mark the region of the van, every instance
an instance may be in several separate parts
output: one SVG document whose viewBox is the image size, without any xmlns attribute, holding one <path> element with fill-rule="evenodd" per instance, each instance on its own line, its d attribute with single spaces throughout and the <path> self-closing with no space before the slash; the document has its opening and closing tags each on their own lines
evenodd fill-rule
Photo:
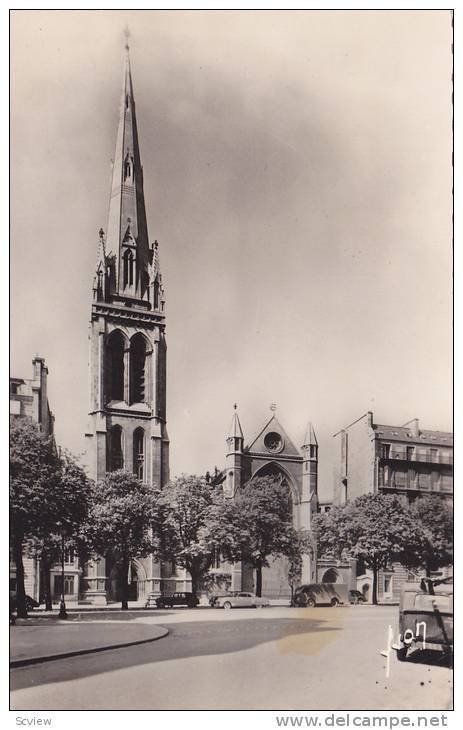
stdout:
<svg viewBox="0 0 463 730">
<path fill-rule="evenodd" d="M 318 605 L 327 605 L 334 607 L 344 604 L 349 604 L 348 589 L 347 584 L 337 583 L 314 583 L 302 585 L 296 589 L 293 600 L 293 605 L 301 607 L 314 607 Z"/>
</svg>

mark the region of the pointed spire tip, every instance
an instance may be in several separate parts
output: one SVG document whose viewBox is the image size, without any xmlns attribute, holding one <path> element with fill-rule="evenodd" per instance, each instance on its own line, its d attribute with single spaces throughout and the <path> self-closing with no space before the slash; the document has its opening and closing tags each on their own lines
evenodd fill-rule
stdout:
<svg viewBox="0 0 463 730">
<path fill-rule="evenodd" d="M 124 35 L 125 41 L 124 46 L 126 51 L 128 52 L 130 49 L 129 41 L 130 35 L 130 31 L 128 25 L 126 25 L 124 31 Z"/>
</svg>

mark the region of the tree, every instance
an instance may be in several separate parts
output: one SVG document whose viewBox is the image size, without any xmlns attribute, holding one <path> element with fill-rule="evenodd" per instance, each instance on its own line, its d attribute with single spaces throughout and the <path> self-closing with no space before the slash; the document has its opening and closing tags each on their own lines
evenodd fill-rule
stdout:
<svg viewBox="0 0 463 730">
<path fill-rule="evenodd" d="M 120 566 L 123 578 L 122 585 L 122 609 L 128 609 L 128 579 L 130 562 L 135 558 L 145 557 L 158 551 L 159 546 L 157 538 L 153 531 L 153 527 L 158 517 L 159 503 L 159 492 L 156 487 L 142 482 L 134 475 L 126 470 L 121 469 L 107 474 L 93 489 L 92 501 L 87 528 L 90 538 L 91 547 L 99 555 L 111 554 Z"/>
<path fill-rule="evenodd" d="M 53 565 L 61 561 L 62 557 L 63 541 L 66 549 L 75 551 L 81 559 L 85 557 L 82 548 L 82 542 L 84 538 L 82 531 L 88 517 L 91 494 L 91 483 L 84 470 L 69 451 L 61 451 L 59 455 L 60 472 L 59 477 L 59 493 L 56 497 L 56 508 L 60 518 L 52 525 L 50 530 L 29 540 L 27 552 L 34 554 L 40 561 L 46 610 L 52 610 L 52 601 L 50 581 L 50 571 Z"/>
<path fill-rule="evenodd" d="M 229 503 L 226 510 L 225 523 L 228 527 L 229 540 L 224 542 L 222 549 L 225 557 L 232 562 L 242 560 L 249 563 L 256 571 L 256 596 L 262 596 L 262 569 L 269 566 L 269 558 L 287 557 L 296 564 L 300 555 L 308 550 L 308 545 L 293 527 L 290 495 L 287 488 L 280 481 L 270 477 L 258 477 L 247 483 L 238 494 L 234 503 Z"/>
<path fill-rule="evenodd" d="M 424 543 L 424 535 L 423 530 L 409 510 L 394 496 L 382 494 L 370 494 L 361 496 L 341 507 L 335 507 L 327 513 L 317 516 L 314 521 L 319 556 L 337 559 L 350 558 L 361 559 L 367 567 L 371 569 L 373 574 L 372 601 L 377 605 L 377 581 L 379 569 L 388 567 L 393 561 L 398 561 L 407 566 L 413 565 L 417 554 L 421 554 Z"/>
<path fill-rule="evenodd" d="M 27 540 L 42 538 L 51 532 L 62 515 L 61 506 L 61 464 L 52 438 L 44 436 L 39 426 L 28 419 L 15 419 L 10 425 L 10 533 L 12 556 L 16 566 L 16 588 L 17 616 L 27 618 L 27 612 L 25 595 L 23 555 Z"/>
<path fill-rule="evenodd" d="M 416 564 L 424 568 L 428 577 L 435 571 L 444 566 L 452 564 L 453 560 L 453 517 L 451 509 L 445 500 L 438 495 L 422 496 L 411 505 L 411 514 L 424 530 L 425 540 L 421 553 L 417 554 Z"/>
<path fill-rule="evenodd" d="M 222 507 L 221 493 L 212 482 L 194 475 L 182 475 L 169 483 L 160 493 L 158 517 L 159 543 L 163 559 L 172 561 L 189 572 L 192 583 L 192 593 L 196 595 L 200 582 L 204 580 L 212 564 L 222 536 L 220 532 Z"/>
</svg>

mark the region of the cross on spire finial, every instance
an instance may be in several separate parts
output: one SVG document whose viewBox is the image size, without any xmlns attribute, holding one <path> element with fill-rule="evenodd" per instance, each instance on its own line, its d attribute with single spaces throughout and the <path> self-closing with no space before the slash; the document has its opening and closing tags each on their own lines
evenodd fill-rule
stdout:
<svg viewBox="0 0 463 730">
<path fill-rule="evenodd" d="M 235 412 L 237 409 L 237 405 L 235 402 L 234 407 L 233 405 Z"/>
<path fill-rule="evenodd" d="M 275 402 L 272 402 L 270 406 L 270 410 L 273 412 L 275 412 L 277 408 L 277 406 Z"/>
</svg>

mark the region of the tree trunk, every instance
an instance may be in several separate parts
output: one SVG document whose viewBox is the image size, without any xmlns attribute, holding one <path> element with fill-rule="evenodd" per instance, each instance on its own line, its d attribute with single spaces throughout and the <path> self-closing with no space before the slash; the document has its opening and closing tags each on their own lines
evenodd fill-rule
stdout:
<svg viewBox="0 0 463 730">
<path fill-rule="evenodd" d="M 426 577 L 430 578 L 431 576 L 431 565 L 430 561 L 427 561 L 426 564 Z"/>
<path fill-rule="evenodd" d="M 128 599 L 129 587 L 128 582 L 129 560 L 122 560 L 122 569 L 121 592 L 121 606 L 122 610 L 128 610 Z"/>
<path fill-rule="evenodd" d="M 16 613 L 19 618 L 27 618 L 28 616 L 26 604 L 26 598 L 24 582 L 23 548 L 22 540 L 18 538 L 14 543 L 13 550 L 13 556 L 16 567 Z"/>
<path fill-rule="evenodd" d="M 374 562 L 372 568 L 373 575 L 372 596 L 372 604 L 374 605 L 378 605 L 377 587 L 378 581 L 378 570 L 376 562 Z"/>
<path fill-rule="evenodd" d="M 45 610 L 50 611 L 52 610 L 51 580 L 50 567 L 50 562 L 46 559 L 42 559 L 42 564 L 43 586 L 45 605 Z"/>
<path fill-rule="evenodd" d="M 191 582 L 191 587 L 193 596 L 196 598 L 198 585 L 198 577 L 195 570 L 190 570 Z"/>
<path fill-rule="evenodd" d="M 256 595 L 257 597 L 261 597 L 262 593 L 262 565 L 259 563 L 256 567 Z"/>
</svg>

